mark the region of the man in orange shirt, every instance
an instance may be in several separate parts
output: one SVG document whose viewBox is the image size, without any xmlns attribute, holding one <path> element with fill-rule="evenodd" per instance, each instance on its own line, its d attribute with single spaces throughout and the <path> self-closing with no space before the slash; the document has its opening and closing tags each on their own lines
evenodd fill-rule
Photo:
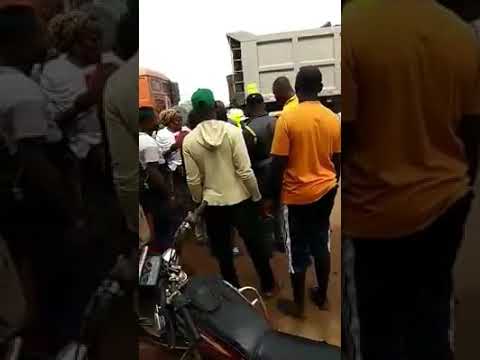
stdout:
<svg viewBox="0 0 480 360">
<path fill-rule="evenodd" d="M 295 301 L 279 300 L 279 309 L 285 314 L 301 318 L 304 313 L 305 281 L 306 271 L 310 264 L 310 256 L 314 257 L 318 286 L 310 292 L 312 299 L 320 308 L 325 304 L 330 270 L 330 256 L 328 246 L 330 230 L 329 218 L 334 202 L 340 170 L 341 135 L 340 124 L 335 114 L 318 102 L 318 95 L 323 87 L 321 71 L 316 67 L 301 67 L 296 80 L 296 88 L 299 104 L 296 108 L 284 111 L 277 123 L 271 152 L 273 157 L 272 168 L 272 187 L 274 195 L 281 193 L 281 198 L 284 205 L 284 218 L 286 238 L 286 249 L 289 261 L 289 268 Z"/>
</svg>

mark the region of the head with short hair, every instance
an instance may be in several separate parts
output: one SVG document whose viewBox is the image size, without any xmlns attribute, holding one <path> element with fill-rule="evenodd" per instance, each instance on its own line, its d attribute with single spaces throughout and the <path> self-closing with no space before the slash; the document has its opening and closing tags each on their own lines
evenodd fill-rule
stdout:
<svg viewBox="0 0 480 360">
<path fill-rule="evenodd" d="M 209 120 L 216 119 L 217 115 L 215 99 L 212 91 L 208 89 L 199 89 L 192 95 L 191 100 L 193 109 L 198 117 L 199 121 Z"/>
<path fill-rule="evenodd" d="M 150 134 L 157 129 L 157 122 L 155 110 L 151 107 L 140 107 L 139 110 L 139 130 L 147 133 Z"/>
<path fill-rule="evenodd" d="M 135 55 L 138 51 L 139 45 L 139 30 L 138 17 L 129 12 L 123 15 L 117 26 L 116 37 L 114 47 L 114 51 L 121 59 L 125 61 L 129 59 Z"/>
<path fill-rule="evenodd" d="M 198 114 L 193 110 L 191 110 L 188 114 L 188 118 L 187 122 L 188 126 L 190 129 L 194 129 L 199 123 L 200 122 Z"/>
<path fill-rule="evenodd" d="M 289 79 L 287 77 L 283 76 L 282 77 L 278 77 L 274 82 L 272 88 L 273 93 L 276 99 L 280 106 L 283 106 L 289 99 L 295 95 L 295 93 Z"/>
<path fill-rule="evenodd" d="M 46 56 L 46 34 L 44 26 L 41 20 L 36 13 L 34 8 L 26 3 L 22 5 L 0 6 L 0 63 L 5 66 L 9 66 L 21 68 L 27 70 L 34 64 L 38 62 L 42 62 Z"/>
<path fill-rule="evenodd" d="M 97 21 L 92 14 L 82 11 L 75 10 L 67 13 L 59 14 L 52 19 L 49 24 L 49 34 L 53 47 L 62 53 L 66 53 L 77 61 L 80 65 L 89 65 L 97 63 L 100 59 L 101 55 L 101 38 L 102 36 L 100 27 Z"/>
<path fill-rule="evenodd" d="M 181 130 L 182 126 L 182 118 L 180 112 L 176 109 L 173 108 L 162 111 L 160 114 L 159 117 L 160 124 L 166 127 L 173 132 L 176 132 Z"/>
<path fill-rule="evenodd" d="M 246 115 L 249 117 L 257 117 L 262 116 L 266 114 L 266 107 L 263 96 L 262 95 L 258 93 L 254 93 L 249 95 L 246 100 Z"/>
<path fill-rule="evenodd" d="M 299 101 L 312 100 L 316 100 L 323 88 L 323 81 L 321 72 L 318 67 L 312 66 L 307 66 L 300 68 L 296 78 L 295 88 L 298 98 L 299 96 Z"/>
<path fill-rule="evenodd" d="M 222 101 L 218 100 L 215 103 L 216 110 L 217 116 L 217 120 L 228 121 L 227 114 L 226 106 L 225 105 Z"/>
</svg>

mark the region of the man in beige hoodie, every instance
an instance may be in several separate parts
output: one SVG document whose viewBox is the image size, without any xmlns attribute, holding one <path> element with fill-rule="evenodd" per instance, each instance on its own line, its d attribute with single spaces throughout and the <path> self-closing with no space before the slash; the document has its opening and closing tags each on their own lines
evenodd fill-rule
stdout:
<svg viewBox="0 0 480 360">
<path fill-rule="evenodd" d="M 207 229 L 213 254 L 218 260 L 223 278 L 238 288 L 239 282 L 234 266 L 231 238 L 231 230 L 235 227 L 244 241 L 261 281 L 262 290 L 266 295 L 270 295 L 274 288 L 274 278 L 269 262 L 269 254 L 262 237 L 259 204 L 261 197 L 256 179 L 254 175 L 241 129 L 224 121 L 216 120 L 215 100 L 212 91 L 205 89 L 199 89 L 192 95 L 192 105 L 201 122 L 196 127 L 185 139 L 183 145 L 183 152 L 188 185 L 194 201 L 199 204 L 204 199 L 208 204 L 205 214 Z"/>
</svg>

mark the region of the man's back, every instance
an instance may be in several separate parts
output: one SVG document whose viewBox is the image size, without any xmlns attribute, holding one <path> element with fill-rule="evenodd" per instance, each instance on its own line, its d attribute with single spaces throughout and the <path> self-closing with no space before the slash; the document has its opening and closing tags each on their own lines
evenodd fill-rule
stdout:
<svg viewBox="0 0 480 360">
<path fill-rule="evenodd" d="M 403 2 L 374 0 L 367 3 L 355 2 L 344 9 L 342 64 L 342 89 L 344 97 L 344 121 L 354 120 L 355 143 L 345 162 L 343 202 L 344 228 L 347 234 L 362 237 L 395 237 L 410 234 L 426 226 L 468 191 L 467 165 L 462 143 L 456 134 L 460 121 L 471 109 L 478 84 L 479 54 L 472 31 L 454 15 L 431 0 L 419 1 L 408 0 Z"/>
<path fill-rule="evenodd" d="M 265 160 L 269 158 L 272 144 L 275 125 L 275 118 L 268 115 L 252 118 L 248 123 L 248 126 L 254 131 L 257 138 L 257 143 L 254 147 L 253 156 L 255 157 L 250 160 L 255 164 L 256 162 Z"/>
<path fill-rule="evenodd" d="M 336 115 L 318 102 L 302 102 L 294 109 L 283 113 L 277 123 L 272 148 L 272 155 L 288 156 L 289 161 L 284 175 L 282 199 L 287 205 L 312 203 L 318 200 L 330 190 L 336 186 L 336 174 L 334 165 L 332 161 L 332 154 L 340 152 L 340 125 Z"/>
<path fill-rule="evenodd" d="M 211 206 L 221 206 L 237 204 L 251 197 L 254 193 L 258 193 L 258 189 L 246 148 L 241 129 L 224 121 L 208 120 L 200 123 L 185 139 L 183 145 L 183 151 L 187 175 L 187 181 L 195 201 L 206 200 Z M 256 187 L 255 191 L 248 189 L 250 183 Z"/>
</svg>

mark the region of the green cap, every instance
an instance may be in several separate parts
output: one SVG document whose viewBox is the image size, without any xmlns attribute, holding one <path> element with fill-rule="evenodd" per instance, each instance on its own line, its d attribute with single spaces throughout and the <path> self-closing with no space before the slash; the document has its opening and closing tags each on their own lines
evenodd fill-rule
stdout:
<svg viewBox="0 0 480 360">
<path fill-rule="evenodd" d="M 191 100 L 192 106 L 194 111 L 196 111 L 208 109 L 213 109 L 215 106 L 215 99 L 212 91 L 208 89 L 199 89 L 192 95 Z"/>
</svg>

